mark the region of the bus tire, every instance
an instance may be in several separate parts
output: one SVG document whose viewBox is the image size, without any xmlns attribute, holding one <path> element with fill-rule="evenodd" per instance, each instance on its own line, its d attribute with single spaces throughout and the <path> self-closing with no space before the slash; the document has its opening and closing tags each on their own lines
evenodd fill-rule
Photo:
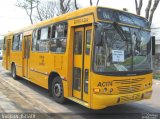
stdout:
<svg viewBox="0 0 160 119">
<path fill-rule="evenodd" d="M 16 80 L 17 79 L 16 68 L 15 64 L 13 64 L 11 68 L 11 72 L 12 78 Z"/>
<path fill-rule="evenodd" d="M 52 96 L 53 94 L 53 99 L 57 102 L 62 104 L 66 102 L 66 98 L 64 97 L 64 93 L 63 88 L 62 79 L 58 76 L 54 78 L 52 82 L 51 90 Z"/>
</svg>

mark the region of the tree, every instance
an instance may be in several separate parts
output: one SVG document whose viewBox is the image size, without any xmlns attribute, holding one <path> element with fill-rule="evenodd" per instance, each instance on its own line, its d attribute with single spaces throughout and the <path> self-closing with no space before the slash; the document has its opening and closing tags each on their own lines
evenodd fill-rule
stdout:
<svg viewBox="0 0 160 119">
<path fill-rule="evenodd" d="M 76 10 L 80 8 L 77 6 L 77 0 L 74 0 L 74 2 Z"/>
<path fill-rule="evenodd" d="M 33 24 L 33 20 L 32 16 L 33 12 L 33 9 L 36 8 L 37 4 L 39 4 L 39 0 L 17 0 L 17 2 L 16 6 L 17 6 L 24 9 L 26 12 L 30 19 L 31 24 Z"/>
<path fill-rule="evenodd" d="M 91 0 L 90 1 L 90 6 L 94 5 L 93 4 L 93 1 Z M 99 0 L 97 0 L 96 4 L 98 7 L 99 1 Z"/>
<path fill-rule="evenodd" d="M 152 8 L 151 11 L 149 18 L 150 23 L 152 23 L 153 16 L 156 9 L 158 5 L 160 0 L 155 0 Z"/>
<path fill-rule="evenodd" d="M 153 0 L 149 0 L 148 4 L 145 10 L 145 16 L 148 20 L 149 16 L 149 11 L 151 7 L 152 1 Z"/>
<path fill-rule="evenodd" d="M 53 1 L 41 1 L 39 4 L 38 2 L 36 8 L 36 12 L 34 16 L 34 17 L 36 21 L 41 21 L 51 18 L 55 16 L 61 15 L 74 10 L 77 9 L 79 9 L 79 3 L 78 5 L 76 0 L 55 0 Z"/>
<path fill-rule="evenodd" d="M 94 5 L 93 4 L 92 0 L 90 0 L 90 6 Z"/>
<path fill-rule="evenodd" d="M 146 17 L 149 21 L 151 26 L 152 22 L 152 18 L 153 20 L 154 13 L 158 6 L 160 0 L 154 0 L 153 6 L 152 3 L 152 0 L 148 0 L 148 3 L 145 10 L 145 19 Z M 141 14 L 141 10 L 143 5 L 143 0 L 139 0 L 139 1 L 139 5 L 137 0 L 136 0 L 135 0 L 136 12 L 139 16 Z M 152 7 L 151 9 L 151 4 L 152 6 Z"/>
<path fill-rule="evenodd" d="M 55 1 L 44 1 L 39 4 L 37 4 L 36 11 L 37 9 L 37 14 L 35 15 L 35 19 L 40 20 L 38 21 L 42 21 L 53 17 L 55 16 L 56 9 L 55 11 L 56 3 Z"/>
<path fill-rule="evenodd" d="M 61 0 L 57 1 L 56 10 L 57 8 L 57 15 L 65 14 L 66 13 L 70 11 L 72 10 L 70 9 L 74 6 L 72 5 L 71 4 L 71 0 Z"/>
<path fill-rule="evenodd" d="M 96 3 L 97 7 L 99 3 L 99 0 L 97 0 L 97 5 Z"/>
<path fill-rule="evenodd" d="M 143 0 L 139 0 L 139 5 L 137 1 L 138 0 L 135 0 L 136 12 L 139 16 L 140 14 L 143 3 Z"/>
<path fill-rule="evenodd" d="M 33 23 L 33 19 L 34 17 L 34 22 L 37 21 L 42 21 L 53 17 L 59 15 L 64 14 L 68 12 L 72 11 L 76 9 L 79 9 L 79 5 L 78 5 L 76 0 L 56 0 L 50 1 L 34 0 L 17 0 L 17 2 L 16 6 L 23 8 L 23 9 L 27 11 L 26 12 L 30 19 L 32 25 Z"/>
</svg>

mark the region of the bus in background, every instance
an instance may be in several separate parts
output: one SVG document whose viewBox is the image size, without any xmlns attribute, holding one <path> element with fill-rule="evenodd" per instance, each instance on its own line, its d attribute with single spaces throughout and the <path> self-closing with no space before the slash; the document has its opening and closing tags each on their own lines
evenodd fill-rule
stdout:
<svg viewBox="0 0 160 119">
<path fill-rule="evenodd" d="M 109 106 L 132 102 L 150 98 L 152 93 L 152 52 L 152 42 L 150 34 L 150 27 L 148 22 L 145 18 L 126 12 L 109 8 L 101 7 L 96 7 L 90 7 L 77 10 L 39 23 L 14 32 L 9 33 L 5 35 L 3 47 L 3 60 L 2 64 L 5 69 L 10 70 L 13 78 L 22 77 L 44 88 L 48 89 L 51 96 L 53 96 L 54 100 L 60 103 L 64 103 L 67 98 L 89 108 L 94 109 L 101 109 Z"/>
</svg>

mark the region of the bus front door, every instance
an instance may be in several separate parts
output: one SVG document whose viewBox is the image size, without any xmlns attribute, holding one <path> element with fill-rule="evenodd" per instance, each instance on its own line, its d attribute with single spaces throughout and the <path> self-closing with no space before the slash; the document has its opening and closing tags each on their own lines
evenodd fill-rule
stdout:
<svg viewBox="0 0 160 119">
<path fill-rule="evenodd" d="M 23 45 L 24 43 L 23 47 L 24 45 L 23 50 L 23 76 L 27 78 L 29 78 L 29 64 L 30 52 L 30 48 L 31 36 L 24 36 L 24 38 Z"/>
<path fill-rule="evenodd" d="M 90 92 L 89 93 L 90 81 L 89 77 L 90 67 L 90 44 L 91 40 L 92 28 L 91 26 L 85 26 L 87 27 L 83 27 L 75 28 L 74 35 L 74 39 L 73 54 L 74 52 L 73 59 L 74 57 L 73 62 L 73 97 L 74 97 L 83 101 L 88 102 L 89 102 L 89 98 Z"/>
<path fill-rule="evenodd" d="M 10 65 L 10 52 L 11 44 L 11 40 L 9 39 L 7 39 L 7 40 L 6 44 L 7 42 L 6 50 L 6 69 L 9 69 Z"/>
</svg>

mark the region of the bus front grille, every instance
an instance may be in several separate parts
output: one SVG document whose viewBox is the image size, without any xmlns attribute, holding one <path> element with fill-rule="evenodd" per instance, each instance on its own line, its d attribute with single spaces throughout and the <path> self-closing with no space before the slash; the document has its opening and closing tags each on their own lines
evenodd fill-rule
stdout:
<svg viewBox="0 0 160 119">
<path fill-rule="evenodd" d="M 119 92 L 119 94 L 133 93 L 136 92 L 140 91 L 142 87 L 142 84 L 138 84 L 134 85 L 126 86 L 121 86 L 117 87 L 117 88 Z"/>
<path fill-rule="evenodd" d="M 113 81 L 116 86 L 117 84 L 117 87 L 119 94 L 124 94 L 137 92 L 143 90 L 143 87 L 141 82 L 146 78 L 132 78 L 134 79 L 129 79 L 119 80 L 115 80 Z"/>
</svg>

